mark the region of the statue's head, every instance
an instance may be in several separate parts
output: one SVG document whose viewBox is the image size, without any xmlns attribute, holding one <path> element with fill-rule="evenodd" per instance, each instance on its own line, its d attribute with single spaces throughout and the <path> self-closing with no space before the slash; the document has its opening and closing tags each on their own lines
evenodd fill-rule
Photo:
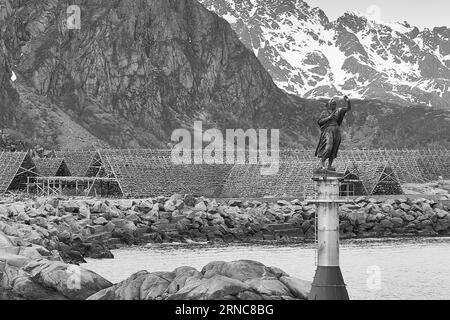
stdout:
<svg viewBox="0 0 450 320">
<path fill-rule="evenodd" d="M 327 108 L 332 111 L 335 111 L 337 107 L 337 103 L 335 99 L 333 97 L 332 100 L 331 98 L 327 104 Z"/>
</svg>

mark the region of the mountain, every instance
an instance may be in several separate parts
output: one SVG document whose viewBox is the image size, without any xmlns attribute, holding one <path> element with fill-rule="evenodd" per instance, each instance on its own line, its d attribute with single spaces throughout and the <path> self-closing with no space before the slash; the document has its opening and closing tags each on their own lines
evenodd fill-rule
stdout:
<svg viewBox="0 0 450 320">
<path fill-rule="evenodd" d="M 39 127 L 39 119 L 49 116 L 58 136 L 67 130 L 67 120 L 79 124 L 85 131 L 72 130 L 82 138 L 92 135 L 107 145 L 125 147 L 166 147 L 173 129 L 193 126 L 193 119 L 203 120 L 205 127 L 234 128 L 285 126 L 284 136 L 303 142 L 299 130 L 291 131 L 284 120 L 296 114 L 296 107 L 288 96 L 274 84 L 270 76 L 255 56 L 240 41 L 228 23 L 207 10 L 195 0 L 155 0 L 151 1 L 93 0 L 78 1 L 82 18 L 80 30 L 68 30 L 64 25 L 67 5 L 66 1 L 46 0 L 15 1 L 1 0 L 7 10 L 2 13 L 2 53 L 9 58 L 8 70 L 3 70 L 4 100 L 2 107 L 12 124 L 17 121 L 22 114 L 12 107 L 25 104 L 28 95 L 36 95 L 45 100 L 44 105 L 54 105 L 45 112 L 40 109 L 26 124 L 14 126 L 22 131 L 28 125 L 30 134 L 46 136 L 45 129 Z M 66 144 L 53 137 L 48 137 L 48 144 Z M 17 78 L 13 83 L 10 79 L 13 71 Z M 91 143 L 88 138 L 82 145 Z"/>
<path fill-rule="evenodd" d="M 6 129 L 14 139 L 49 149 L 84 149 L 98 147 L 138 148 L 142 147 L 167 148 L 173 130 L 179 128 L 191 129 L 195 120 L 203 120 L 203 130 L 214 127 L 219 129 L 246 128 L 280 129 L 280 147 L 314 146 L 320 133 L 316 121 L 324 105 L 324 101 L 303 98 L 287 93 L 276 85 L 271 75 L 274 69 L 283 67 L 283 61 L 269 65 L 258 57 L 241 42 L 229 23 L 194 0 L 78 0 L 72 2 L 81 8 L 81 30 L 66 29 L 67 0 L 0 0 L 0 129 Z M 450 144 L 450 112 L 417 106 L 407 112 L 401 104 L 374 99 L 370 100 L 355 100 L 353 110 L 344 124 L 344 147 L 420 147 Z"/>
<path fill-rule="evenodd" d="M 309 6 L 305 1 L 297 0 L 199 0 L 208 8 L 228 21 L 246 46 L 253 51 L 272 76 L 278 86 L 289 92 L 307 98 L 314 98 L 345 94 L 364 99 L 377 99 L 402 105 L 421 104 L 438 108 L 450 109 L 450 29 L 446 27 L 437 27 L 432 30 L 421 30 L 404 22 L 382 24 L 368 19 L 358 12 L 348 12 L 334 21 L 330 21 L 324 12 L 319 8 Z"/>
</svg>

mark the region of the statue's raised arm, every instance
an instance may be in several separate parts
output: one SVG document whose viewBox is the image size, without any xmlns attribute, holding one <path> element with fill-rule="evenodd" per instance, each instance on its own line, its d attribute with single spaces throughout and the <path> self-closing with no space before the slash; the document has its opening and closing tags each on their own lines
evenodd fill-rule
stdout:
<svg viewBox="0 0 450 320">
<path fill-rule="evenodd" d="M 347 105 L 346 108 L 343 108 L 347 111 L 350 111 L 351 109 L 351 102 L 349 98 L 347 98 L 349 97 L 345 95 L 344 97 L 344 101 L 345 101 Z"/>
</svg>

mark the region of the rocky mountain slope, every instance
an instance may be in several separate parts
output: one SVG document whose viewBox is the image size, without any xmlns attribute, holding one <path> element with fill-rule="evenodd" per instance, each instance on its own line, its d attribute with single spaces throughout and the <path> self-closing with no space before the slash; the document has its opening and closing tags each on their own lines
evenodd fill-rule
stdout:
<svg viewBox="0 0 450 320">
<path fill-rule="evenodd" d="M 422 104 L 439 108 L 450 108 L 450 29 L 445 27 L 437 27 L 432 30 L 420 30 L 406 22 L 385 24 L 369 20 L 359 13 L 351 12 L 346 13 L 335 21 L 330 21 L 324 12 L 320 8 L 308 6 L 307 2 L 297 0 L 199 0 L 208 8 L 226 19 L 237 33 L 244 44 L 255 53 L 274 79 L 277 85 L 291 93 L 297 94 L 306 98 L 314 98 L 345 93 L 359 98 L 374 99 L 406 105 L 415 104 Z"/>
<path fill-rule="evenodd" d="M 223 130 L 230 128 L 253 128 L 280 129 L 280 147 L 314 146 L 319 133 L 315 120 L 323 107 L 323 102 L 305 99 L 289 94 L 277 87 L 272 78 L 274 68 L 282 68 L 284 64 L 282 60 L 270 64 L 245 46 L 227 22 L 205 8 L 195 0 L 84 0 L 74 1 L 81 7 L 81 30 L 69 30 L 66 26 L 67 0 L 0 0 L 0 129 L 6 128 L 19 139 L 48 148 L 67 148 L 74 149 L 110 146 L 124 148 L 147 147 L 167 147 L 173 129 L 183 127 L 191 129 L 195 120 L 202 120 L 204 129 L 214 127 Z M 406 112 L 400 105 L 382 100 L 358 100 L 345 125 L 345 146 L 392 147 L 409 147 L 442 144 L 450 145 L 450 116 L 447 111 L 419 108 L 414 112 Z"/>
<path fill-rule="evenodd" d="M 132 147 L 143 146 L 162 146 L 174 129 L 184 126 L 193 127 L 192 118 L 204 120 L 205 126 L 248 127 L 265 127 L 272 126 L 279 127 L 283 118 L 295 113 L 295 107 L 288 96 L 278 88 L 253 54 L 245 48 L 227 23 L 193 0 L 115 1 L 78 1 L 82 18 L 80 30 L 68 30 L 64 25 L 67 5 L 65 1 L 46 0 L 25 2 L 2 0 L 8 10 L 2 12 L 2 50 L 9 58 L 9 70 L 2 71 L 3 81 L 7 84 L 3 94 L 7 96 L 3 108 L 8 114 L 23 96 L 13 89 L 9 79 L 14 71 L 17 85 L 31 88 L 32 92 L 46 98 L 93 135 L 111 145 Z M 282 110 L 284 115 L 274 120 L 266 114 Z"/>
</svg>

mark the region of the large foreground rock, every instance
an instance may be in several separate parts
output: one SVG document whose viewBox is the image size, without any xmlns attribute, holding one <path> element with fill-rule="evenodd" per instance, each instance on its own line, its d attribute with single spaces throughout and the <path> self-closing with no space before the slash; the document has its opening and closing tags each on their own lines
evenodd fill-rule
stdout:
<svg viewBox="0 0 450 320">
<path fill-rule="evenodd" d="M 0 230 L 0 248 L 4 247 L 8 247 L 13 245 L 12 244 L 8 237 L 2 232 Z"/>
<path fill-rule="evenodd" d="M 58 261 L 52 261 L 45 259 L 31 260 L 22 255 L 2 253 L 0 256 L 0 299 L 52 300 L 82 300 L 99 291 L 112 285 L 113 284 L 92 271 Z"/>
<path fill-rule="evenodd" d="M 218 261 L 209 263 L 200 272 L 191 267 L 180 267 L 171 272 L 158 272 L 150 273 L 146 271 L 137 272 L 127 279 L 115 285 L 98 292 L 88 298 L 90 300 L 151 300 L 155 299 L 182 300 L 218 300 L 291 299 L 306 299 L 311 285 L 309 282 L 291 277 L 280 269 L 266 266 L 259 262 L 247 260 L 240 260 L 231 262 Z"/>
</svg>

